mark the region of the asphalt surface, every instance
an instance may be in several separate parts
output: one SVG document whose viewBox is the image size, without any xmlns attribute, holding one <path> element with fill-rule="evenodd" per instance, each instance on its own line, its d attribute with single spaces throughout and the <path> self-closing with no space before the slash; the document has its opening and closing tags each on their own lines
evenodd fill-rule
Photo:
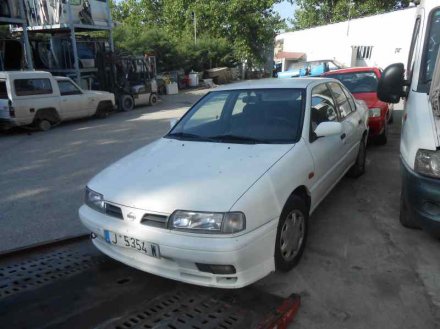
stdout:
<svg viewBox="0 0 440 329">
<path fill-rule="evenodd" d="M 398 222 L 400 185 L 399 164 L 400 112 L 396 112 L 395 122 L 391 127 L 388 145 L 382 146 L 369 145 L 367 159 L 367 174 L 357 179 L 344 178 L 317 209 L 310 219 L 310 228 L 306 251 L 300 264 L 289 273 L 273 273 L 252 286 L 278 296 L 286 297 L 295 292 L 302 296 L 302 306 L 291 328 L 440 328 L 440 241 L 422 231 L 403 228 Z M 188 105 L 200 96 L 192 94 L 166 99 L 156 108 L 141 109 L 130 113 L 119 113 L 105 120 L 87 120 L 63 125 L 47 133 L 32 133 L 15 132 L 0 137 L 0 209 L 1 237 L 1 250 L 84 232 L 77 218 L 77 209 L 82 201 L 83 188 L 88 179 L 112 162 L 154 139 L 168 129 L 168 118 L 180 116 Z M 153 281 L 146 275 L 145 286 Z"/>
<path fill-rule="evenodd" d="M 162 136 L 169 130 L 170 119 L 179 117 L 208 90 L 199 90 L 175 95 L 164 96 L 156 106 L 139 108 L 127 113 L 121 112 L 113 114 L 105 119 L 86 119 L 64 123 L 47 132 L 33 132 L 20 129 L 0 134 L 0 222 L 1 228 L 0 253 L 44 242 L 87 233 L 79 221 L 77 212 L 83 200 L 84 188 L 88 181 L 101 170 L 126 155 Z"/>
</svg>

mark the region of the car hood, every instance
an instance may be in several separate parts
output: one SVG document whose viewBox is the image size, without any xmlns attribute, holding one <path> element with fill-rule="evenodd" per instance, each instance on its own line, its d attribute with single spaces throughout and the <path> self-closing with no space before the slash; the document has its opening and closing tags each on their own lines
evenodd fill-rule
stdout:
<svg viewBox="0 0 440 329">
<path fill-rule="evenodd" d="M 228 211 L 246 190 L 255 182 L 275 163 L 294 146 L 291 145 L 257 144 L 253 145 L 184 141 L 163 138 L 138 150 L 115 163 L 100 173 L 91 180 L 88 185 L 92 190 L 103 194 L 107 201 L 130 207 L 167 214 L 172 213 L 175 209 L 205 211 Z"/>
<path fill-rule="evenodd" d="M 353 96 L 357 99 L 365 101 L 369 109 L 372 108 L 383 108 L 386 104 L 378 99 L 376 91 L 371 93 L 353 93 Z"/>
</svg>

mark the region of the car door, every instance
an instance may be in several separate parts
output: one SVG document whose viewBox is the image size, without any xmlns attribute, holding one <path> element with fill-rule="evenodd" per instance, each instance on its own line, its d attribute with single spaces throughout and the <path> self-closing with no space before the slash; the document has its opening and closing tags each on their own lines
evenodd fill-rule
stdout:
<svg viewBox="0 0 440 329">
<path fill-rule="evenodd" d="M 68 80 L 57 80 L 58 85 L 60 92 L 60 110 L 63 118 L 70 119 L 85 117 L 89 115 L 88 106 L 88 97 L 74 84 Z"/>
<path fill-rule="evenodd" d="M 314 132 L 319 124 L 323 122 L 339 122 L 338 113 L 336 109 L 336 103 L 330 90 L 326 83 L 323 83 L 314 87 L 311 92 L 310 124 L 309 149 L 313 159 L 315 168 L 311 188 L 312 199 L 318 204 L 326 195 L 337 182 L 343 173 L 344 147 L 344 139 L 340 137 L 343 134 L 317 138 Z"/>
<path fill-rule="evenodd" d="M 339 114 L 340 121 L 342 125 L 343 134 L 341 136 L 343 144 L 342 149 L 344 150 L 343 159 L 343 169 L 346 170 L 352 165 L 358 152 L 358 147 L 360 139 L 359 134 L 359 126 L 363 124 L 360 116 L 356 109 L 355 103 L 351 95 L 348 91 L 344 91 L 345 88 L 339 83 L 335 82 L 331 82 L 329 85 L 336 103 Z"/>
</svg>

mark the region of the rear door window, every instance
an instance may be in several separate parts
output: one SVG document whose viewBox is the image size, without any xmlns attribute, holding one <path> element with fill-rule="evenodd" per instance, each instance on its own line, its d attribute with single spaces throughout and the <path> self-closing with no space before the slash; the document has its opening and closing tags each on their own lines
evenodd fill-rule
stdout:
<svg viewBox="0 0 440 329">
<path fill-rule="evenodd" d="M 18 96 L 43 95 L 52 94 L 53 92 L 51 83 L 49 79 L 14 79 L 15 94 Z"/>
</svg>

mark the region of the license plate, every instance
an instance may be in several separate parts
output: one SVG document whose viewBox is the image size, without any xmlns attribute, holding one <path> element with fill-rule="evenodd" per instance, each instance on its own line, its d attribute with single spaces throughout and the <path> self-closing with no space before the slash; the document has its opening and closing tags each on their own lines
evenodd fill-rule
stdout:
<svg viewBox="0 0 440 329">
<path fill-rule="evenodd" d="M 110 244 L 119 246 L 121 247 L 130 248 L 147 255 L 153 257 L 160 258 L 159 245 L 152 243 L 144 241 L 131 237 L 105 230 L 104 233 L 105 241 Z"/>
</svg>

